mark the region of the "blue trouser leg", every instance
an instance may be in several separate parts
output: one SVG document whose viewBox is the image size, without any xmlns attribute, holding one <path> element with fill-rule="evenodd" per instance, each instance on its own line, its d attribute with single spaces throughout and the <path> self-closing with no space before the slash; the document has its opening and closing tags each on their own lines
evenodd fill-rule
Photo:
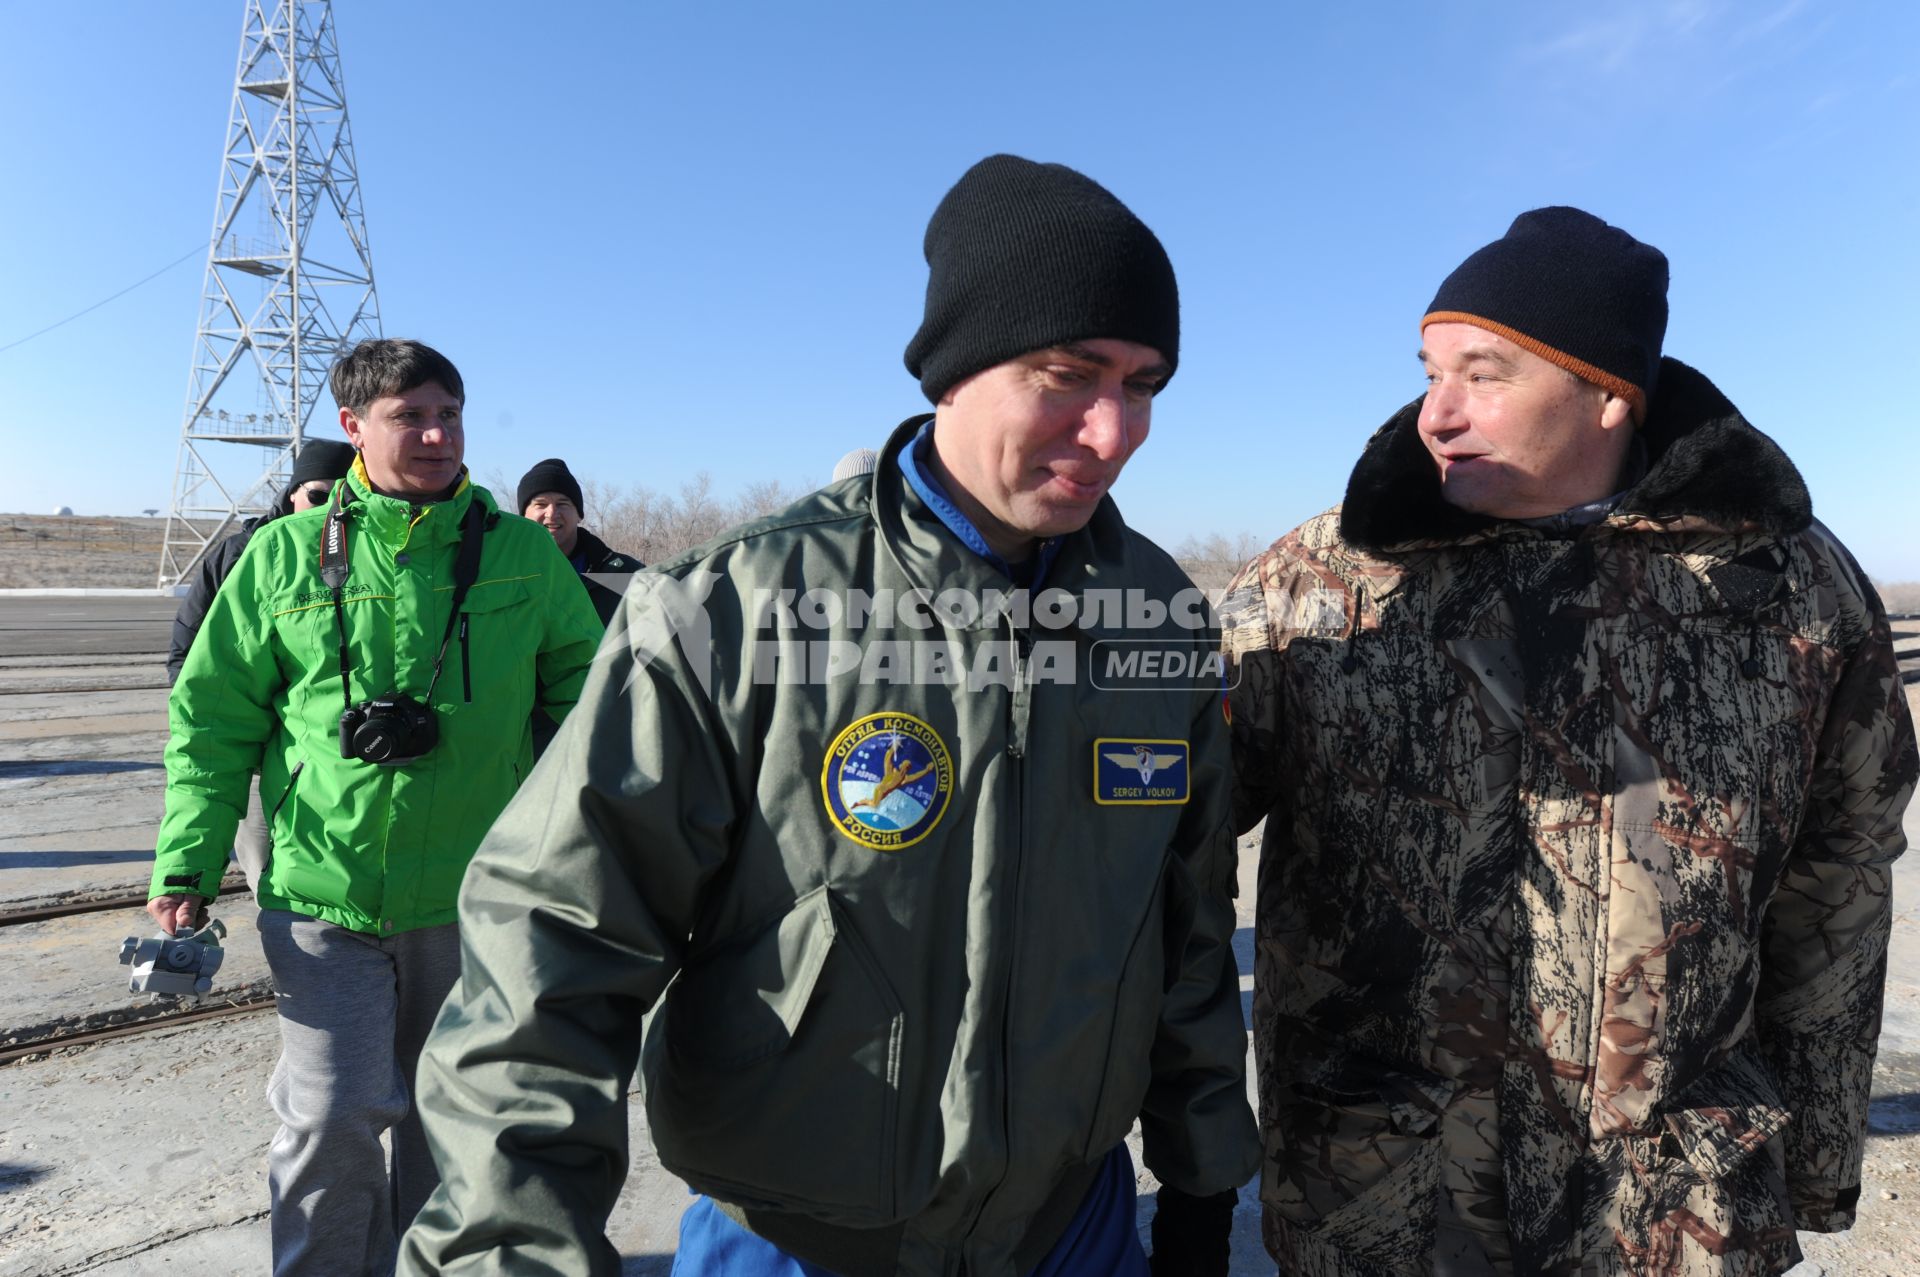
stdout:
<svg viewBox="0 0 1920 1277">
<path fill-rule="evenodd" d="M 720 1211 L 710 1198 L 699 1195 L 683 1214 L 672 1273 L 677 1277 L 835 1277 L 830 1271 L 794 1258 L 754 1234 Z"/>
<path fill-rule="evenodd" d="M 1080 1208 L 1046 1258 L 1032 1272 L 1031 1277 L 1147 1277 L 1147 1263 L 1136 1232 L 1136 1192 L 1132 1160 L 1125 1143 L 1109 1153 Z M 673 1273 L 681 1277 L 833 1277 L 830 1271 L 791 1257 L 741 1226 L 702 1195 L 683 1214 Z"/>
<path fill-rule="evenodd" d="M 1031 1273 L 1033 1277 L 1147 1277 L 1148 1265 L 1137 1235 L 1137 1188 L 1129 1149 L 1124 1142 L 1110 1151 L 1080 1208 L 1048 1255 Z"/>
</svg>

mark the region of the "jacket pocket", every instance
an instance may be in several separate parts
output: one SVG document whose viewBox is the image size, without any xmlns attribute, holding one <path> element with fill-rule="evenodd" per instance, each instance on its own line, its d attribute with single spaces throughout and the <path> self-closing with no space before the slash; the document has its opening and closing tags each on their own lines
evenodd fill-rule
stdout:
<svg viewBox="0 0 1920 1277">
<path fill-rule="evenodd" d="M 306 760 L 298 759 L 288 772 L 284 785 L 270 807 L 264 807 L 267 796 L 263 787 L 260 795 L 263 806 L 263 820 L 266 836 L 263 860 L 258 869 L 258 877 L 254 884 L 255 893 L 275 882 L 275 847 L 293 847 L 292 831 L 299 805 L 293 801 L 296 789 L 306 768 Z"/>
<path fill-rule="evenodd" d="M 801 897 L 781 919 L 745 939 L 715 948 L 690 961 L 673 983 L 648 1034 L 643 1060 L 648 1115 L 661 1163 L 702 1191 L 746 1205 L 803 1211 L 829 1223 L 869 1228 L 893 1221 L 896 1207 L 897 1117 L 905 1026 L 902 1004 L 824 886 Z"/>
<path fill-rule="evenodd" d="M 1167 887 L 1156 890 L 1134 935 L 1115 993 L 1098 1098 L 1084 1151 L 1084 1161 L 1097 1158 L 1125 1138 L 1137 1116 L 1151 1080 L 1151 1055 L 1164 997 L 1164 984 L 1168 977 L 1164 928 Z M 1174 865 L 1163 871 L 1163 884 L 1185 875 L 1182 868 Z"/>
<path fill-rule="evenodd" d="M 1615 803 L 1617 825 L 1654 832 L 1678 843 L 1729 842 L 1771 853 L 1784 848 L 1797 828 L 1824 710 L 1822 678 L 1809 676 L 1788 637 L 1766 630 L 1669 629 L 1646 635 L 1621 650 L 1618 679 L 1625 693 L 1616 712 L 1633 753 L 1619 761 L 1623 791 Z M 1777 857 L 1763 853 L 1762 864 Z"/>
<path fill-rule="evenodd" d="M 1270 1167 L 1262 1196 L 1267 1206 L 1341 1252 L 1397 1268 L 1431 1244 L 1443 1168 L 1442 1145 L 1438 1137 L 1443 1113 L 1458 1091 L 1458 1084 L 1444 1078 L 1384 1072 L 1355 1061 L 1342 1065 L 1332 1063 L 1280 1090 L 1276 1128 L 1268 1133 Z"/>
<path fill-rule="evenodd" d="M 1691 1165 L 1709 1179 L 1729 1179 L 1791 1121 L 1791 1114 L 1784 1106 L 1775 1082 L 1751 1044 L 1736 1049 L 1725 1061 L 1672 1097 L 1664 1107 L 1664 1133 L 1673 1136 L 1672 1143 Z"/>
<path fill-rule="evenodd" d="M 532 668 L 543 626 L 526 581 L 507 579 L 478 582 L 464 600 L 461 614 L 455 618 L 443 669 L 443 681 L 435 696 L 443 713 L 457 697 L 460 704 L 473 703 L 477 694 L 480 703 L 497 705 L 533 694 Z M 445 620 L 443 614 L 432 629 L 436 649 Z M 458 685 L 452 681 L 454 662 L 460 665 Z"/>
<path fill-rule="evenodd" d="M 286 784 L 265 820 L 270 838 L 281 811 L 291 797 L 305 764 L 303 759 L 295 763 L 289 773 Z"/>
<path fill-rule="evenodd" d="M 1295 689 L 1318 689 L 1303 697 L 1296 692 L 1282 712 L 1305 720 L 1294 731 L 1344 782 L 1329 789 L 1350 791 L 1371 806 L 1383 795 L 1403 795 L 1455 820 L 1500 804 L 1516 781 L 1520 758 L 1518 740 L 1519 664 L 1513 639 L 1437 639 L 1428 633 L 1363 630 L 1341 640 L 1297 644 L 1289 650 L 1295 671 L 1289 683 Z"/>
<path fill-rule="evenodd" d="M 1753 1274 L 1782 1272 L 1800 1258 L 1785 1170 L 1785 1142 L 1779 1134 L 1791 1119 L 1757 1050 L 1749 1043 L 1666 1101 L 1661 1114 L 1634 1133 L 1595 1143 L 1586 1154 L 1587 1183 L 1609 1185 L 1613 1201 L 1604 1204 L 1604 1219 L 1627 1253 L 1669 1252 L 1675 1257 L 1672 1271 Z M 1719 1238 L 1744 1240 L 1739 1248 L 1709 1254 L 1695 1244 Z"/>
</svg>

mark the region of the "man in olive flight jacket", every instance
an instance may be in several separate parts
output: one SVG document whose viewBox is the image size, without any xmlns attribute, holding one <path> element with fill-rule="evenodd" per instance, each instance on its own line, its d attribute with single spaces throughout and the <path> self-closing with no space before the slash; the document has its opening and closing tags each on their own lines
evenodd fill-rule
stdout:
<svg viewBox="0 0 1920 1277">
<path fill-rule="evenodd" d="M 442 1013 L 421 1069 L 423 1108 L 444 1181 L 402 1244 L 404 1273 L 619 1272 L 604 1230 L 628 1164 L 625 1088 L 637 1065 L 660 1161 L 701 1193 L 682 1220 L 676 1273 L 1145 1274 L 1126 1134 L 1140 1120 L 1146 1163 L 1161 1181 L 1153 1272 L 1225 1274 L 1234 1192 L 1257 1167 L 1232 933 L 1235 868 L 1219 669 L 1188 658 L 1213 651 L 1205 603 L 1170 557 L 1126 525 L 1107 492 L 1147 434 L 1153 402 L 1178 362 L 1178 290 L 1159 240 L 1114 197 L 1076 171 L 1002 155 L 980 162 L 946 195 L 927 229 L 928 307 L 906 360 L 936 410 L 897 429 L 872 474 L 847 479 L 638 576 L 580 701 L 535 776 L 489 835 L 462 890 L 464 978 Z"/>
</svg>

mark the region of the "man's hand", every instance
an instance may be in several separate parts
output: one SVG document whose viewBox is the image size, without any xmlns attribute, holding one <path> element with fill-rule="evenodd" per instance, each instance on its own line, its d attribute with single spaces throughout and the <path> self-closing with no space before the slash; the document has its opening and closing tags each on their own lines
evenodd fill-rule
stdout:
<svg viewBox="0 0 1920 1277">
<path fill-rule="evenodd" d="M 1226 1277 L 1229 1271 L 1230 1235 L 1237 1194 L 1231 1190 L 1205 1197 L 1195 1197 L 1163 1184 L 1157 1196 L 1157 1210 L 1151 1224 L 1153 1251 L 1150 1262 L 1151 1277 Z"/>
<path fill-rule="evenodd" d="M 182 931 L 196 931 L 206 922 L 208 900 L 197 895 L 168 894 L 151 898 L 146 905 L 146 910 L 167 935 L 175 935 Z"/>
</svg>

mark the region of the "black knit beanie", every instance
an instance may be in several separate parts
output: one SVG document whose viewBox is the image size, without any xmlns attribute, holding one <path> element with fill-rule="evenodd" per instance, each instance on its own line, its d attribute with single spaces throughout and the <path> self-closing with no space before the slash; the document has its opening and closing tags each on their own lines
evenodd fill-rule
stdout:
<svg viewBox="0 0 1920 1277">
<path fill-rule="evenodd" d="M 584 515 L 584 501 L 581 487 L 563 460 L 558 458 L 549 458 L 536 463 L 520 480 L 517 489 L 517 512 L 524 514 L 529 503 L 537 495 L 544 492 L 555 492 L 568 496 L 578 511 Z"/>
<path fill-rule="evenodd" d="M 331 483 L 345 476 L 351 468 L 357 454 L 351 445 L 342 441 L 309 439 L 303 442 L 293 464 L 289 486 L 290 492 L 308 483 L 322 481 Z"/>
<path fill-rule="evenodd" d="M 1420 325 L 1459 321 L 1491 331 L 1630 402 L 1636 421 L 1642 417 L 1655 388 L 1667 320 L 1668 261 L 1658 250 L 1580 209 L 1558 205 L 1526 212 L 1515 219 L 1505 236 L 1473 253 L 1441 285 Z"/>
<path fill-rule="evenodd" d="M 1155 348 L 1171 369 L 1178 363 L 1179 325 L 1177 285 L 1171 263 L 1154 233 L 1106 189 L 1071 168 L 1000 154 L 981 160 L 963 175 L 936 207 L 925 234 L 924 253 L 930 269 L 923 324 L 905 351 L 905 362 L 929 400 L 937 404 L 950 387 L 975 373 L 1027 353 L 1063 343 L 1103 338 L 1136 342 Z"/>
</svg>

